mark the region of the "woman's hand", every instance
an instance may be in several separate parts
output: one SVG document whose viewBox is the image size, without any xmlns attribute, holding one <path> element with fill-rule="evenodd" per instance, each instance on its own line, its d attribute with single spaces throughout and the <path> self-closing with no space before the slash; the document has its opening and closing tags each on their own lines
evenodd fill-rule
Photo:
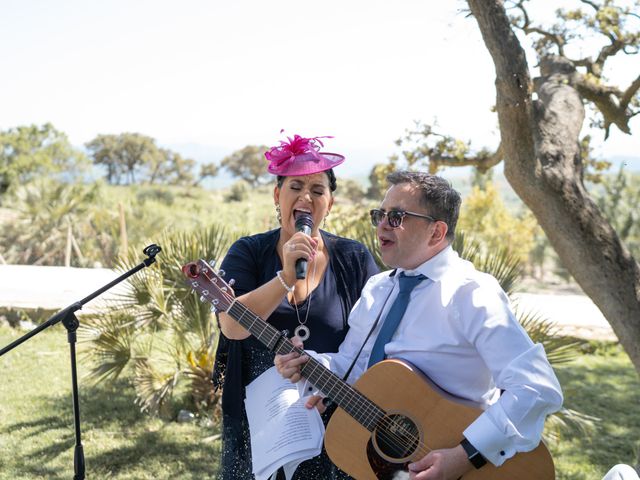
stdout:
<svg viewBox="0 0 640 480">
<path fill-rule="evenodd" d="M 318 244 L 318 240 L 301 232 L 297 232 L 283 244 L 282 252 L 283 274 L 288 285 L 292 285 L 296 282 L 295 268 L 295 264 L 298 259 L 303 258 L 310 262 L 312 262 L 316 255 Z"/>
</svg>

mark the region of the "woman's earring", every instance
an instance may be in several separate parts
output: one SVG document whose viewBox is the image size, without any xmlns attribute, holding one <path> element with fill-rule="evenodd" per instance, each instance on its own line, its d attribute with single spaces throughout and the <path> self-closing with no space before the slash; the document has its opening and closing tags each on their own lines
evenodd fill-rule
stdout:
<svg viewBox="0 0 640 480">
<path fill-rule="evenodd" d="M 325 229 L 326 227 L 326 220 L 329 215 L 329 213 L 327 213 L 324 218 L 323 221 L 323 223 L 322 228 Z"/>
<path fill-rule="evenodd" d="M 276 217 L 278 222 L 281 223 L 282 218 L 280 206 L 281 205 L 277 204 L 275 206 L 276 213 Z"/>
</svg>

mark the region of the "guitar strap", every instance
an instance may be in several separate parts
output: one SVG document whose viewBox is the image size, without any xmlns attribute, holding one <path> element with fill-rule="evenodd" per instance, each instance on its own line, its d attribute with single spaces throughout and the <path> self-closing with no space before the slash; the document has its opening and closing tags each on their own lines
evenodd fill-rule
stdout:
<svg viewBox="0 0 640 480">
<path fill-rule="evenodd" d="M 349 368 L 345 374 L 342 380 L 346 382 L 349 375 L 354 367 L 357 360 L 363 349 L 379 322 L 380 318 L 391 295 L 395 286 L 395 283 L 393 283 L 391 288 L 370 330 L 360 348 L 358 352 L 354 358 Z M 394 277 L 396 273 L 397 269 L 394 269 L 389 276 Z"/>
</svg>

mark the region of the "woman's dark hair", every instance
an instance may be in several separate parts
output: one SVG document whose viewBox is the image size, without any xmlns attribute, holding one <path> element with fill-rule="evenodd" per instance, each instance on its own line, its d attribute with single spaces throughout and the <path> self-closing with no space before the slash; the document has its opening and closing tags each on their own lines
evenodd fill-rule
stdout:
<svg viewBox="0 0 640 480">
<path fill-rule="evenodd" d="M 333 169 L 330 169 L 323 172 L 327 174 L 329 182 L 329 187 L 331 192 L 335 191 L 337 187 L 337 180 L 334 172 Z M 277 175 L 277 184 L 278 188 L 281 188 L 283 183 L 286 176 Z"/>
<path fill-rule="evenodd" d="M 421 202 L 431 216 L 446 223 L 448 227 L 446 237 L 453 242 L 461 201 L 460 194 L 454 189 L 448 181 L 441 177 L 422 172 L 406 171 L 397 171 L 387 175 L 387 181 L 392 185 L 408 183 L 418 188 L 421 192 Z"/>
</svg>

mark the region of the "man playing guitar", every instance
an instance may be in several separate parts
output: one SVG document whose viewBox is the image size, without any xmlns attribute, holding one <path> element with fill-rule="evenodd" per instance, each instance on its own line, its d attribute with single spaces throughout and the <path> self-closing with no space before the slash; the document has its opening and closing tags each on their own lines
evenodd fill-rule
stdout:
<svg viewBox="0 0 640 480">
<path fill-rule="evenodd" d="M 371 211 L 371 220 L 376 227 L 383 261 L 395 270 L 372 276 L 349 317 L 350 329 L 338 352 L 321 354 L 318 358 L 340 377 L 349 371 L 348 384 L 358 380 L 369 367 L 386 358 L 407 361 L 425 374 L 439 387 L 449 395 L 481 409 L 482 413 L 465 427 L 459 444 L 432 450 L 408 463 L 409 477 L 413 479 L 452 479 L 472 477 L 475 469 L 499 467 L 520 452 L 529 452 L 539 446 L 546 416 L 560 409 L 563 399 L 561 389 L 541 344 L 534 344 L 513 315 L 506 295 L 492 276 L 478 271 L 451 248 L 461 200 L 459 194 L 443 178 L 419 172 L 394 172 L 387 178 L 391 185 L 380 208 Z M 297 383 L 303 376 L 301 370 L 310 357 L 294 352 L 276 356 L 275 365 L 283 376 Z M 307 407 L 324 408 L 319 394 L 307 400 Z M 294 339 L 294 345 L 301 347 L 301 341 Z"/>
</svg>

